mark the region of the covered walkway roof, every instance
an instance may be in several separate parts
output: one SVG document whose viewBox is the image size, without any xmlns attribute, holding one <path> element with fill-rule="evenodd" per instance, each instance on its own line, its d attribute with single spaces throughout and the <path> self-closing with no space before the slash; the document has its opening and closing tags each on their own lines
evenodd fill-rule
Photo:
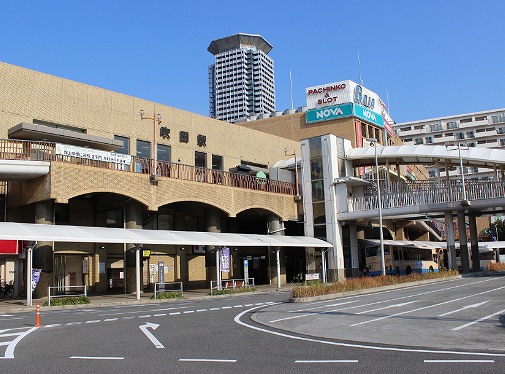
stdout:
<svg viewBox="0 0 505 374">
<path fill-rule="evenodd" d="M 319 239 L 303 236 L 260 235 L 252 234 L 224 233 L 180 231 L 131 229 L 78 226 L 34 224 L 7 222 L 0 222 L 0 239 L 9 240 L 71 242 L 92 243 L 120 243 L 143 244 L 188 245 L 205 245 L 239 247 L 305 247 L 322 248 L 333 247 L 329 243 Z"/>
<path fill-rule="evenodd" d="M 452 163 L 459 163 L 459 154 L 457 146 L 448 146 L 448 147 L 437 145 L 432 146 L 426 145 L 403 145 L 399 146 L 377 146 L 377 157 L 379 164 L 385 164 L 387 162 L 392 165 L 397 164 L 421 164 L 425 165 L 432 164 L 439 160 L 448 160 Z M 463 165 L 468 166 L 477 166 L 493 168 L 496 165 L 505 165 L 505 149 L 480 148 L 474 147 L 461 147 L 461 157 Z M 352 161 L 357 166 L 375 165 L 375 147 L 366 147 L 362 148 L 354 148 L 346 153 L 346 158 Z"/>
</svg>

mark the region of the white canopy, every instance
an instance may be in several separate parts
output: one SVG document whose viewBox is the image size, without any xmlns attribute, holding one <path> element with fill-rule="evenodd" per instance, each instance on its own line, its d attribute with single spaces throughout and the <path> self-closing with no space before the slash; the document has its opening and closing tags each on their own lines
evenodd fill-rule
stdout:
<svg viewBox="0 0 505 374">
<path fill-rule="evenodd" d="M 180 231 L 130 229 L 78 226 L 52 225 L 5 222 L 0 222 L 0 239 L 9 240 L 70 242 L 93 243 L 116 243 L 149 244 L 192 245 L 203 245 L 243 247 L 306 247 L 323 248 L 332 247 L 332 245 L 322 240 L 310 237 L 302 236 L 263 235 L 247 234 Z"/>
</svg>

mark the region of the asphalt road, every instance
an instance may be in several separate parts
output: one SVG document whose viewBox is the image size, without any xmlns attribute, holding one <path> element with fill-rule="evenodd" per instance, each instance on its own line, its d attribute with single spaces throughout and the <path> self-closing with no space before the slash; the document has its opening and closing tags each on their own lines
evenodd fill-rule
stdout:
<svg viewBox="0 0 505 374">
<path fill-rule="evenodd" d="M 464 279 L 392 291 L 305 304 L 287 304 L 288 293 L 265 293 L 224 298 L 154 304 L 46 311 L 41 316 L 43 328 L 33 329 L 34 316 L 22 313 L 0 317 L 0 357 L 13 357 L 0 360 L 0 370 L 4 373 L 70 372 L 173 373 L 291 373 L 295 372 L 342 373 L 503 373 L 505 366 L 505 308 L 504 301 L 505 278 L 485 277 Z M 334 311 L 352 306 L 357 308 Z M 470 308 L 464 306 L 480 304 Z M 469 325 L 458 330 L 452 329 Z"/>
</svg>

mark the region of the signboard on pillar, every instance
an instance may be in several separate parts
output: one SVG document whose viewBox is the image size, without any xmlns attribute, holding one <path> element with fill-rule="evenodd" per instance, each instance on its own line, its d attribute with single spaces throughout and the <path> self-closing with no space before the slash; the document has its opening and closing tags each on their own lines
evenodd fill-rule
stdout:
<svg viewBox="0 0 505 374">
<path fill-rule="evenodd" d="M 243 264 L 244 276 L 245 284 L 248 284 L 249 276 L 248 265 L 248 261 L 246 258 L 244 261 L 243 259 Z"/>
</svg>

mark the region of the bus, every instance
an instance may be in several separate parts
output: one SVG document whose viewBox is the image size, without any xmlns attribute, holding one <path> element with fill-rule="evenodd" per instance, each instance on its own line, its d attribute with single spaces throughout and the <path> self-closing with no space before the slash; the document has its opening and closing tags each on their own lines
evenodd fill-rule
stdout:
<svg viewBox="0 0 505 374">
<path fill-rule="evenodd" d="M 480 271 L 489 270 L 491 264 L 499 262 L 505 262 L 505 241 L 493 241 L 489 242 L 478 242 L 479 249 Z M 456 260 L 458 269 L 461 269 L 461 259 L 460 254 L 459 243 L 455 243 L 456 249 Z M 470 269 L 472 269 L 472 257 L 471 245 L 469 242 L 467 246 L 469 253 L 470 265 Z"/>
<path fill-rule="evenodd" d="M 412 273 L 438 272 L 439 268 L 439 264 L 443 264 L 443 243 L 416 241 L 383 240 L 386 274 L 399 275 L 411 274 Z M 378 275 L 382 274 L 382 266 L 380 248 L 380 241 L 375 239 L 359 239 L 360 264 L 361 271 L 367 275 Z"/>
</svg>

